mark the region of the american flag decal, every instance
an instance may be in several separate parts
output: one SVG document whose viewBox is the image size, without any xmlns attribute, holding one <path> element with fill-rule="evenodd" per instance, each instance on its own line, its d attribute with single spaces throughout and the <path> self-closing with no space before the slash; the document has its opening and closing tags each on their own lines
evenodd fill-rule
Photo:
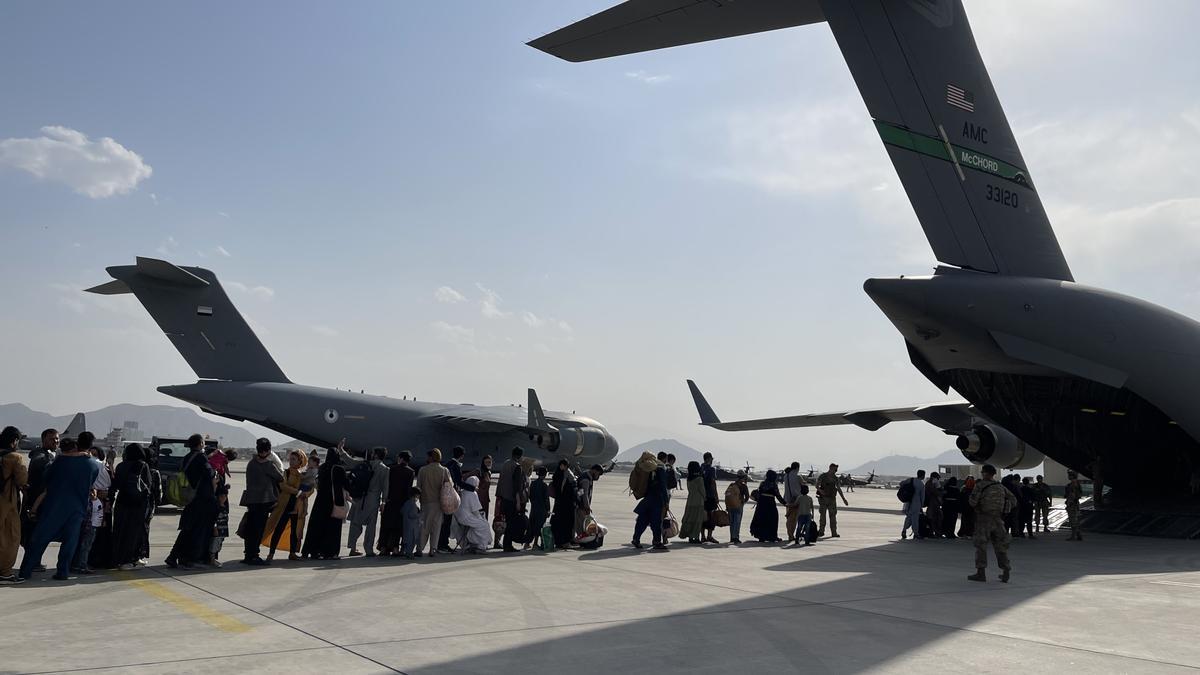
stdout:
<svg viewBox="0 0 1200 675">
<path fill-rule="evenodd" d="M 197 315 L 204 316 L 213 316 L 213 311 L 212 307 L 208 306 L 198 306 L 196 311 Z"/>
<path fill-rule="evenodd" d="M 946 100 L 947 104 L 972 113 L 975 111 L 975 98 L 973 93 L 952 84 L 947 84 L 946 89 Z"/>
</svg>

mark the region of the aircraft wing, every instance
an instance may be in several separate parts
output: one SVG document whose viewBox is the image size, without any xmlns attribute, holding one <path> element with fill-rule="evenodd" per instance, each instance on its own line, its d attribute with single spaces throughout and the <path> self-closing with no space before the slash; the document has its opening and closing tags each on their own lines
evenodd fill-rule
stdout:
<svg viewBox="0 0 1200 675">
<path fill-rule="evenodd" d="M 743 0 L 736 2 L 717 2 L 713 0 L 630 0 L 529 42 L 529 46 L 571 62 L 579 62 L 819 22 L 826 20 L 818 0 Z"/>
<path fill-rule="evenodd" d="M 526 408 L 507 406 L 473 406 L 469 405 L 455 406 L 431 415 L 426 419 L 458 429 L 471 432 L 501 433 L 516 429 L 537 432 L 547 433 L 557 430 L 547 420 L 534 389 L 528 389 L 528 404 Z"/>
<path fill-rule="evenodd" d="M 725 422 L 721 422 L 693 380 L 687 381 L 703 425 L 723 431 L 745 431 L 839 425 L 851 424 L 870 431 L 876 431 L 892 421 L 925 421 L 944 430 L 968 430 L 983 418 L 967 400 L 883 409 L 864 409 Z"/>
</svg>

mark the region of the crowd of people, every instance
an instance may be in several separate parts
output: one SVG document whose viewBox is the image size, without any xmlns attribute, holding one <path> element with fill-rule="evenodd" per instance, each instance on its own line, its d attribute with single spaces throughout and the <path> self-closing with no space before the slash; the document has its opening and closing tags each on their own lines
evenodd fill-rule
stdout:
<svg viewBox="0 0 1200 675">
<path fill-rule="evenodd" d="M 485 456 L 476 470 L 463 468 L 464 449 L 456 446 L 447 460 L 434 448 L 418 466 L 409 452 L 400 452 L 391 465 L 385 448 L 374 448 L 363 457 L 348 452 L 342 442 L 324 453 L 290 450 L 284 462 L 264 437 L 247 463 L 238 504 L 245 509 L 233 532 L 243 540 L 241 563 L 252 566 L 271 565 L 281 549 L 292 559 L 339 560 L 345 543 L 349 556 L 433 557 L 440 554 L 599 547 L 607 531 L 592 514 L 593 485 L 606 472 L 598 465 L 576 474 L 564 458 L 552 472 L 525 459 L 518 446 L 497 470 L 492 456 Z M 206 446 L 201 435 L 191 435 L 177 473 L 163 480 L 156 454 L 136 443 L 127 445 L 121 458 L 93 449 L 94 437 L 85 431 L 76 439 L 61 439 L 56 429 L 45 430 L 27 465 L 15 450 L 21 432 L 11 426 L 0 431 L 0 584 L 17 584 L 44 570 L 41 557 L 51 542 L 61 542 L 54 580 L 103 568 L 133 569 L 149 564 L 151 525 L 165 490 L 184 497 L 175 541 L 164 563 L 173 568 L 220 567 L 224 541 L 230 534 L 230 455 Z M 729 543 L 741 544 L 744 509 L 755 504 L 748 535 L 762 544 L 811 545 L 826 534 L 838 538 L 837 501 L 847 504 L 835 463 L 811 485 L 795 461 L 779 475 L 771 469 L 753 490 L 742 470 L 720 495 L 712 453 L 678 471 L 674 454 L 646 452 L 635 465 L 628 478 L 636 519 L 631 546 L 643 550 L 642 537 L 649 528 L 654 549 L 665 549 L 675 536 L 692 544 L 717 543 L 716 528 L 729 527 Z M 987 563 L 986 545 L 993 545 L 1005 582 L 1011 572 L 1006 550 L 1012 537 L 1031 537 L 1047 529 L 1052 492 L 1043 479 L 1011 475 L 996 483 L 994 467 L 984 466 L 982 480 L 947 478 L 921 471 L 901 483 L 897 493 L 905 516 L 900 539 L 971 538 L 975 542 L 978 581 Z M 1072 472 L 1065 499 L 1073 540 L 1079 539 L 1078 506 L 1083 491 Z M 679 522 L 670 509 L 679 491 L 687 491 Z M 14 572 L 19 547 L 26 549 L 19 570 Z M 779 507 L 784 507 L 784 532 L 780 533 Z"/>
<path fill-rule="evenodd" d="M 601 546 L 606 530 L 591 513 L 593 485 L 605 472 L 598 464 L 576 475 L 564 458 L 552 472 L 525 459 L 519 446 L 499 468 L 492 503 L 493 457 L 484 457 L 479 469 L 463 469 L 464 448 L 456 447 L 445 462 L 439 449 L 430 450 L 419 467 L 408 452 L 401 452 L 390 466 L 385 448 L 373 448 L 365 457 L 355 456 L 341 443 L 321 454 L 290 450 L 285 465 L 267 438 L 260 438 L 247 464 L 238 503 L 245 511 L 232 532 L 244 541 L 240 563 L 252 566 L 272 565 L 280 549 L 291 559 L 340 560 L 344 525 L 350 524 L 345 544 L 350 556 L 401 556 L 407 558 L 453 553 L 585 548 Z M 61 543 L 53 579 L 66 580 L 98 568 L 132 570 L 150 563 L 150 527 L 165 491 L 182 496 L 177 535 L 165 562 L 170 568 L 221 567 L 224 543 L 230 534 L 230 461 L 237 456 L 206 447 L 199 433 L 188 438 L 178 473 L 164 479 L 156 454 L 136 443 L 126 446 L 121 460 L 92 448 L 95 436 L 85 431 L 76 439 L 62 439 L 55 429 L 46 429 L 27 463 L 15 449 L 22 436 L 17 428 L 7 427 L 0 431 L 0 585 L 19 584 L 45 569 L 40 558 L 52 542 Z M 25 551 L 18 571 L 13 571 L 21 547 Z"/>
</svg>

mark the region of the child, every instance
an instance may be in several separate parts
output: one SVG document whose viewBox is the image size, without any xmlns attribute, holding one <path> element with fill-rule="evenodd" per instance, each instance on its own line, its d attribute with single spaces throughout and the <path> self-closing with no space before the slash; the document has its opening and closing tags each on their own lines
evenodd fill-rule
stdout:
<svg viewBox="0 0 1200 675">
<path fill-rule="evenodd" d="M 89 564 L 90 553 L 95 541 L 97 530 L 103 526 L 104 514 L 104 505 L 99 498 L 97 490 L 91 489 L 88 513 L 84 520 L 79 541 L 74 558 L 74 572 L 90 575 L 94 573 Z"/>
<path fill-rule="evenodd" d="M 796 531 L 788 534 L 795 536 L 797 543 L 803 542 L 804 547 L 810 545 L 805 535 L 809 524 L 813 522 L 814 507 L 812 498 L 808 495 L 810 487 L 806 484 L 801 484 L 800 489 L 800 493 L 793 502 L 797 507 L 797 524 Z"/>
<path fill-rule="evenodd" d="M 219 485 L 216 490 L 218 505 L 217 517 L 214 525 L 212 541 L 207 562 L 209 566 L 218 568 L 222 566 L 217 557 L 222 547 L 224 539 L 229 536 L 229 518 L 228 485 Z"/>
<path fill-rule="evenodd" d="M 414 551 L 420 535 L 420 527 L 421 519 L 419 503 L 421 492 L 419 488 L 414 487 L 411 491 L 408 501 L 403 505 L 402 512 L 403 531 L 402 536 L 401 552 L 404 557 L 410 560 L 414 558 Z M 419 551 L 415 555 L 420 556 Z"/>
</svg>

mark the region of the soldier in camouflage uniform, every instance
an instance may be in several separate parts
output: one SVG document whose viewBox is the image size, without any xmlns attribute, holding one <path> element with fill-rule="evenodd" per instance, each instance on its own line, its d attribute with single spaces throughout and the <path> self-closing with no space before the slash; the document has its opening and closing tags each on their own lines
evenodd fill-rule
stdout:
<svg viewBox="0 0 1200 675">
<path fill-rule="evenodd" d="M 975 510 L 976 517 L 973 541 L 975 549 L 976 574 L 968 576 L 969 580 L 982 582 L 986 580 L 985 572 L 987 565 L 987 544 L 992 544 L 1001 572 L 1000 581 L 1007 583 L 1010 577 L 1011 567 L 1007 551 L 1012 538 L 1004 524 L 1004 515 L 1017 506 L 1017 499 L 1006 487 L 994 480 L 996 472 L 995 467 L 989 464 L 982 467 L 982 480 L 978 481 L 969 499 L 970 507 Z"/>
<path fill-rule="evenodd" d="M 1052 503 L 1052 492 L 1050 486 L 1044 482 L 1043 476 L 1038 475 L 1034 484 L 1033 489 L 1036 496 L 1036 500 L 1034 504 L 1034 530 L 1048 532 L 1048 520 L 1049 510 Z"/>
<path fill-rule="evenodd" d="M 838 538 L 836 512 L 837 514 L 837 497 L 841 497 L 844 504 L 848 506 L 848 502 L 842 492 L 837 474 L 838 467 L 837 463 L 831 463 L 828 472 L 818 475 L 817 484 L 818 503 L 820 518 L 818 536 L 825 536 L 826 514 L 828 513 L 831 537 Z"/>
<path fill-rule="evenodd" d="M 1065 505 L 1068 518 L 1068 523 L 1072 533 L 1067 541 L 1082 541 L 1080 526 L 1080 501 L 1082 497 L 1082 487 L 1079 481 L 1077 472 L 1069 470 L 1067 474 L 1069 482 L 1065 489 Z"/>
</svg>

